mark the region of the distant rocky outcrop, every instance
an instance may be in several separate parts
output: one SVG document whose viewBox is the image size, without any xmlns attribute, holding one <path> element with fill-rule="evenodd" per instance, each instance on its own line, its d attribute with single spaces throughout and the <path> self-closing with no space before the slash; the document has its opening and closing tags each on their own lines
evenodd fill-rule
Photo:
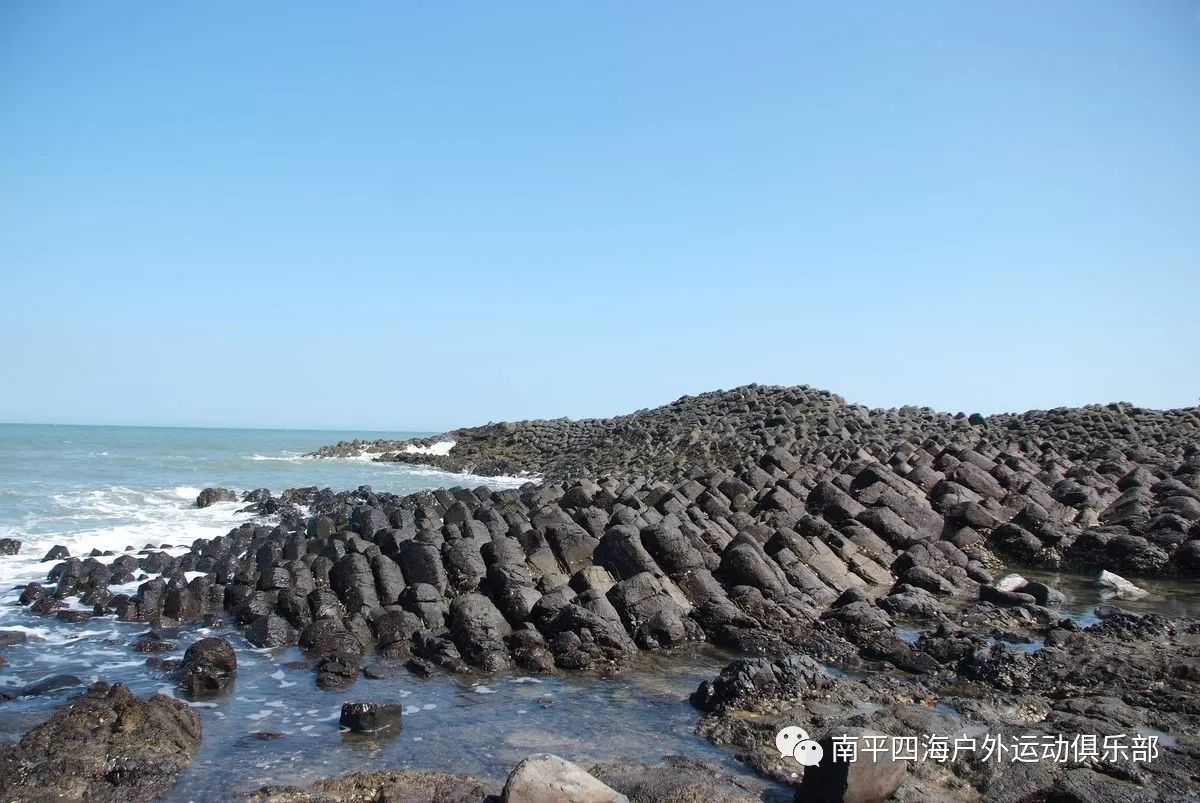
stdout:
<svg viewBox="0 0 1200 803">
<path fill-rule="evenodd" d="M 941 413 L 926 407 L 875 409 L 849 403 L 835 394 L 805 386 L 789 387 L 750 385 L 683 397 L 666 405 L 611 418 L 572 420 L 566 418 L 496 423 L 459 429 L 432 438 L 342 442 L 313 452 L 316 457 L 374 456 L 377 460 L 427 464 L 456 473 L 466 471 L 483 476 L 533 474 L 553 480 L 602 475 L 642 475 L 668 481 L 687 474 L 729 467 L 773 447 L 781 447 L 803 463 L 818 456 L 852 458 L 860 448 L 882 460 L 905 444 L 919 445 L 929 438 L 970 446 L 1021 442 L 1050 444 L 1067 453 L 1082 445 L 1121 448 L 1122 443 L 1150 454 L 1158 452 L 1177 460 L 1181 448 L 1200 434 L 1200 415 L 1195 408 L 1164 411 L 1150 410 L 1123 403 L 989 416 Z M 454 444 L 447 455 L 430 454 L 430 446 L 450 441 Z"/>
</svg>

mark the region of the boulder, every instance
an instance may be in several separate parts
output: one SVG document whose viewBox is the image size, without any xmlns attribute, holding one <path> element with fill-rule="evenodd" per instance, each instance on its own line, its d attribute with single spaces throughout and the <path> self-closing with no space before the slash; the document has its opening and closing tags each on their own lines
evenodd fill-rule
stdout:
<svg viewBox="0 0 1200 803">
<path fill-rule="evenodd" d="M 108 803 L 155 800 L 170 791 L 179 772 L 187 766 L 201 745 L 201 719 L 189 705 L 161 694 L 142 700 L 121 684 L 111 685 L 99 682 L 55 712 L 48 721 L 27 733 L 20 741 L 0 754 L 0 800 L 84 800 Z"/>
<path fill-rule="evenodd" d="M 4 538 L 0 540 L 0 555 L 5 556 L 18 554 L 22 541 L 10 538 Z"/>
<path fill-rule="evenodd" d="M 191 645 L 184 655 L 179 674 L 179 684 L 184 691 L 193 695 L 202 695 L 226 690 L 232 683 L 236 675 L 237 667 L 236 653 L 228 640 L 218 637 L 209 637 L 200 640 Z"/>
<path fill-rule="evenodd" d="M 1106 570 L 1101 570 L 1095 581 L 1097 586 L 1114 596 L 1118 598 L 1136 600 L 1146 596 L 1150 593 L 1121 576 Z"/>
<path fill-rule="evenodd" d="M 551 801 L 571 801 L 575 803 L 628 803 L 628 798 L 590 775 L 576 764 L 551 754 L 534 754 L 520 761 L 509 774 L 501 798 L 504 803 L 539 803 Z"/>
<path fill-rule="evenodd" d="M 46 562 L 58 560 L 63 560 L 70 557 L 69 550 L 64 546 L 60 545 L 56 545 L 50 549 L 42 559 L 41 562 Z"/>
<path fill-rule="evenodd" d="M 237 502 L 239 499 L 236 492 L 227 488 L 215 487 L 210 487 L 202 490 L 197 497 L 196 502 L 196 507 L 200 508 L 204 508 L 220 502 Z"/>
</svg>

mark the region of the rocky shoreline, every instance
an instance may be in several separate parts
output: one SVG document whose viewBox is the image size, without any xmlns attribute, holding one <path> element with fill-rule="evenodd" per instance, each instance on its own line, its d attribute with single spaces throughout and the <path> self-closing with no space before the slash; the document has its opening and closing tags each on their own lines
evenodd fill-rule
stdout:
<svg viewBox="0 0 1200 803">
<path fill-rule="evenodd" d="M 535 474 L 545 479 L 511 490 L 457 488 L 407 495 L 300 488 L 282 492 L 205 489 L 196 504 L 238 499 L 265 519 L 195 543 L 181 556 L 155 550 L 79 558 L 54 552 L 46 583 L 30 584 L 20 599 L 36 613 L 68 620 L 108 615 L 149 624 L 146 645 L 180 624 L 232 617 L 255 647 L 303 647 L 320 687 L 355 685 L 372 655 L 403 664 L 415 674 L 594 671 L 621 666 L 639 652 L 708 641 L 746 655 L 695 692 L 700 734 L 725 746 L 763 777 L 795 787 L 797 799 L 1000 800 L 1191 800 L 1200 792 L 1200 622 L 1101 606 L 1087 624 L 1063 613 L 1060 589 L 1009 574 L 1024 568 L 1190 580 L 1200 577 L 1200 409 L 1153 411 L 1120 404 L 985 417 L 911 408 L 873 411 L 812 388 L 746 387 L 681 399 L 667 406 L 610 419 L 492 424 L 413 442 L 344 443 L 318 451 L 323 458 L 364 455 L 486 475 Z M 775 748 L 775 733 L 791 724 L 827 741 L 837 736 L 938 737 L 1008 744 L 1096 736 L 1115 750 L 1033 761 L 882 754 L 851 769 L 808 769 Z M 634 800 L 714 798 L 682 781 L 673 799 L 651 781 L 671 773 L 593 768 L 591 777 Z M 185 657 L 179 681 L 192 694 L 218 693 L 235 667 L 219 644 Z M 317 790 L 267 790 L 264 799 L 374 799 L 412 778 L 337 781 Z M 426 799 L 465 799 L 497 790 L 439 781 Z M 715 799 L 760 799 L 763 788 L 742 788 Z M 1130 753 L 1152 739 L 1157 755 L 1142 760 Z M 149 575 L 133 595 L 108 590 Z M 67 607 L 76 596 L 92 610 Z"/>
</svg>

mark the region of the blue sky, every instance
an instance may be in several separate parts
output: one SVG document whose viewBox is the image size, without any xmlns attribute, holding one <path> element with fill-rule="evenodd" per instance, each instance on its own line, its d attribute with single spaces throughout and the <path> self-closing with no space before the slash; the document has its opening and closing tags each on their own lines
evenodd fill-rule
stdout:
<svg viewBox="0 0 1200 803">
<path fill-rule="evenodd" d="M 1200 394 L 1200 4 L 1195 2 L 793 3 L 372 3 L 283 2 L 59 3 L 13 0 L 0 5 L 0 362 L 5 378 L 0 421 L 433 429 L 512 418 L 616 414 L 743 382 L 809 383 L 874 406 L 925 404 L 952 411 L 999 411 L 1118 400 L 1159 407 L 1193 405 Z"/>
</svg>

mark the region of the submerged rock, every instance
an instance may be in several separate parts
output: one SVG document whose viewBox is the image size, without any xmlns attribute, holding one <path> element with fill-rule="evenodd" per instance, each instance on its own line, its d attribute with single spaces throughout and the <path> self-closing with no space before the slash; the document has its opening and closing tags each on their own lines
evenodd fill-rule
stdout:
<svg viewBox="0 0 1200 803">
<path fill-rule="evenodd" d="M 109 802 L 153 800 L 173 788 L 177 774 L 188 765 L 201 744 L 201 720 L 187 704 L 158 694 L 143 701 L 122 684 L 96 683 L 81 695 L 57 710 L 46 723 L 31 730 L 16 744 L 0 746 L 0 800 L 63 799 Z"/>
<path fill-rule="evenodd" d="M 67 674 L 60 674 L 45 678 L 39 681 L 23 686 L 7 688 L 0 688 L 0 700 L 10 700 L 43 695 L 51 691 L 67 688 L 82 686 L 85 682 L 76 676 Z"/>
<path fill-rule="evenodd" d="M 352 773 L 338 778 L 321 780 L 306 788 L 291 786 L 265 786 L 243 795 L 242 799 L 272 803 L 330 803 L 334 801 L 402 801 L 406 803 L 482 803 L 487 800 L 494 800 L 494 790 L 483 782 L 472 777 L 424 770 L 391 771 Z"/>
</svg>

